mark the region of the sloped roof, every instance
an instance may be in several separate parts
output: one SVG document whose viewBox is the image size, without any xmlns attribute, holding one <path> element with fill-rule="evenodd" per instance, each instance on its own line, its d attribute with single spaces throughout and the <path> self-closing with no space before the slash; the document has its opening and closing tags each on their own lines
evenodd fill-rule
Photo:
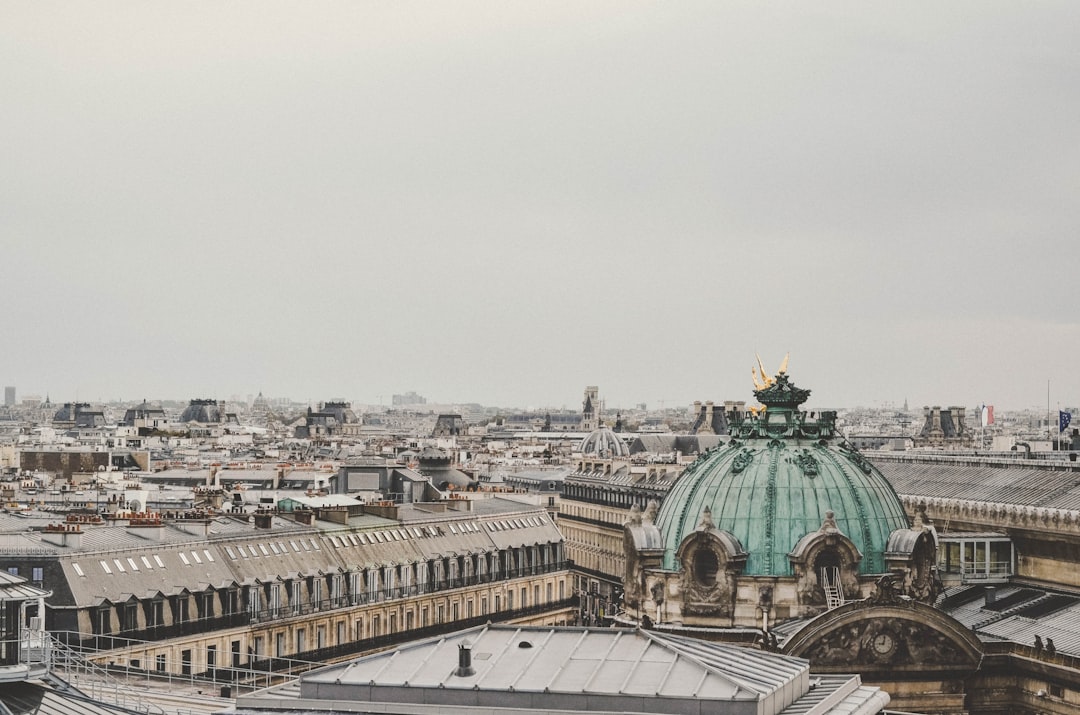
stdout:
<svg viewBox="0 0 1080 715">
<path fill-rule="evenodd" d="M 951 498 L 982 502 L 1061 509 L 1080 509 L 1080 470 L 1069 463 L 1051 464 L 1030 464 L 1023 460 L 1006 460 L 890 455 L 875 453 L 872 458 L 875 465 L 901 495 L 931 498 Z"/>
<path fill-rule="evenodd" d="M 315 696 L 323 684 L 470 690 L 501 693 L 500 697 L 512 698 L 515 694 L 588 695 L 589 709 L 621 710 L 629 697 L 709 701 L 772 701 L 773 707 L 762 712 L 777 712 L 810 689 L 808 661 L 735 646 L 639 630 L 529 627 L 490 625 L 404 646 L 393 653 L 376 654 L 301 677 L 301 697 Z M 458 646 L 470 645 L 474 675 L 455 675 L 459 659 Z"/>
<path fill-rule="evenodd" d="M 538 712 L 676 713 L 680 715 L 795 715 L 812 712 L 821 715 L 880 712 L 890 700 L 879 688 L 861 686 L 858 676 L 836 675 L 817 677 L 812 687 L 807 660 L 730 645 L 640 630 L 600 628 L 534 627 L 489 624 L 319 669 L 301 676 L 299 684 L 288 684 L 238 697 L 236 710 L 243 715 L 264 715 L 271 712 L 325 712 L 346 701 L 355 712 L 412 713 L 437 709 L 441 713 Z M 458 671 L 465 645 L 472 672 Z"/>
<path fill-rule="evenodd" d="M 949 589 L 937 603 L 937 607 L 971 629 L 984 641 L 1009 641 L 1028 646 L 1034 645 L 1036 634 L 1044 641 L 1051 638 L 1057 652 L 1080 657 L 1080 598 L 1073 594 L 1056 593 L 1033 587 L 1014 585 L 993 588 L 994 598 L 990 604 L 986 602 L 987 588 L 980 584 Z"/>
<path fill-rule="evenodd" d="M 26 600 L 47 597 L 52 592 L 32 586 L 25 578 L 0 571 L 0 601 L 13 600 Z"/>
</svg>

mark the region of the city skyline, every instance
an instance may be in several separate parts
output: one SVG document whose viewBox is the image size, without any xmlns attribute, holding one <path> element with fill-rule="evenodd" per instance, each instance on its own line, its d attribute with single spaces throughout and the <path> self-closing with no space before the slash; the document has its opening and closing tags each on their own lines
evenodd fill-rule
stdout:
<svg viewBox="0 0 1080 715">
<path fill-rule="evenodd" d="M 49 399 L 51 404 L 58 406 L 68 403 L 84 403 L 94 405 L 135 404 L 144 401 L 154 404 L 170 403 L 183 404 L 193 400 L 214 400 L 220 403 L 249 405 L 260 396 L 274 404 L 307 405 L 313 407 L 327 402 L 344 401 L 355 407 L 428 412 L 452 405 L 477 405 L 485 409 L 514 410 L 541 412 L 545 410 L 580 413 L 581 405 L 572 401 L 529 403 L 487 403 L 470 399 L 447 400 L 427 399 L 423 402 L 394 404 L 391 398 L 398 395 L 380 394 L 369 400 L 365 394 L 353 396 L 338 394 L 309 397 L 263 392 L 250 393 L 202 394 L 184 396 L 145 394 L 139 397 L 117 396 L 101 397 L 55 396 L 47 391 L 42 393 L 19 393 L 14 406 L 19 407 L 24 400 L 41 401 Z M 993 409 L 999 420 L 1008 413 L 1029 412 L 1039 413 L 1047 409 L 1047 405 L 1011 406 L 982 401 L 966 402 L 931 402 L 917 404 L 909 400 L 884 400 L 851 404 L 834 404 L 814 401 L 813 394 L 803 409 L 873 409 L 902 411 L 906 407 L 910 413 L 921 412 L 924 408 L 956 406 L 978 409 L 986 404 Z M 751 389 L 746 396 L 701 397 L 685 400 L 664 399 L 650 402 L 646 400 L 612 403 L 600 393 L 601 409 L 606 413 L 639 410 L 643 404 L 647 411 L 679 410 L 692 409 L 695 403 L 711 401 L 721 405 L 724 401 L 743 402 L 750 407 L 758 403 Z M 1050 404 L 1054 415 L 1059 410 L 1076 410 L 1078 406 L 1058 400 Z M 978 413 L 970 413 L 967 418 L 974 424 L 979 418 Z"/>
<path fill-rule="evenodd" d="M 1080 323 L 1068 306 L 1072 274 L 1079 263 L 1080 93 L 1075 35 L 1080 7 L 1072 3 L 918 3 L 888 8 L 827 3 L 766 9 L 751 3 L 551 3 L 536 5 L 367 3 L 175 5 L 120 2 L 76 5 L 41 2 L 0 7 L 0 90 L 8 100 L 0 127 L 9 141 L 0 175 L 0 260 L 4 266 L 3 381 L 54 400 L 162 397 L 175 399 L 266 392 L 319 401 L 344 394 L 373 403 L 411 388 L 439 403 L 577 406 L 583 385 L 599 385 L 608 406 L 687 404 L 696 399 L 753 401 L 750 369 L 758 353 L 771 370 L 790 351 L 790 374 L 818 406 L 994 404 L 999 410 L 1045 408 L 1080 403 L 1068 359 L 1080 353 Z"/>
</svg>

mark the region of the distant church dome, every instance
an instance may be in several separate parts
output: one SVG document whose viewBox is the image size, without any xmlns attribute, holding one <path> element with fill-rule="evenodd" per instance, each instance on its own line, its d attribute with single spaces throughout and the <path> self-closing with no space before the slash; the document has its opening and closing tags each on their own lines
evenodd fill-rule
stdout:
<svg viewBox="0 0 1080 715">
<path fill-rule="evenodd" d="M 629 449 L 612 429 L 607 427 L 601 427 L 594 430 L 581 441 L 578 450 L 582 455 L 604 458 L 629 457 Z"/>
<path fill-rule="evenodd" d="M 662 566 L 666 569 L 679 569 L 676 553 L 683 539 L 700 528 L 704 512 L 711 511 L 712 526 L 733 536 L 746 554 L 744 574 L 754 576 L 791 576 L 794 570 L 789 556 L 798 551 L 803 537 L 833 528 L 848 536 L 862 555 L 857 568 L 861 575 L 886 573 L 885 555 L 891 532 L 910 526 L 898 496 L 882 474 L 857 451 L 837 441 L 834 412 L 804 413 L 797 408 L 809 398 L 810 390 L 797 388 L 782 371 L 775 381 L 754 393 L 766 409 L 758 416 L 735 415 L 729 443 L 700 457 L 685 470 L 664 500 L 656 521 L 665 549 Z"/>
</svg>

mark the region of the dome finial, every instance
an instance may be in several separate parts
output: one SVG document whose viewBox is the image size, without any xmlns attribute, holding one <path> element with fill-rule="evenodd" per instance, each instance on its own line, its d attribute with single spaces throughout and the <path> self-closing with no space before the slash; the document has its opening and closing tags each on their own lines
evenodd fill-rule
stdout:
<svg viewBox="0 0 1080 715">
<path fill-rule="evenodd" d="M 811 391 L 807 389 L 798 388 L 791 381 L 785 372 L 780 372 L 768 386 L 754 391 L 758 401 L 767 406 L 788 407 L 794 408 L 803 403 L 809 398 Z"/>
</svg>

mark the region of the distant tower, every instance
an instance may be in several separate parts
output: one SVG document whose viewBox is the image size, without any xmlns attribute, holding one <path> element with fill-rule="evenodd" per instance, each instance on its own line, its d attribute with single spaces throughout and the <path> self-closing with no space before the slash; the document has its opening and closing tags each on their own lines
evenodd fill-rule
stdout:
<svg viewBox="0 0 1080 715">
<path fill-rule="evenodd" d="M 8 407 L 14 406 L 16 401 L 16 388 L 13 386 L 6 386 L 4 389 L 4 405 Z"/>
<path fill-rule="evenodd" d="M 600 406 L 597 386 L 586 386 L 584 393 L 582 420 L 582 431 L 591 431 L 597 429 L 600 425 Z"/>
</svg>

